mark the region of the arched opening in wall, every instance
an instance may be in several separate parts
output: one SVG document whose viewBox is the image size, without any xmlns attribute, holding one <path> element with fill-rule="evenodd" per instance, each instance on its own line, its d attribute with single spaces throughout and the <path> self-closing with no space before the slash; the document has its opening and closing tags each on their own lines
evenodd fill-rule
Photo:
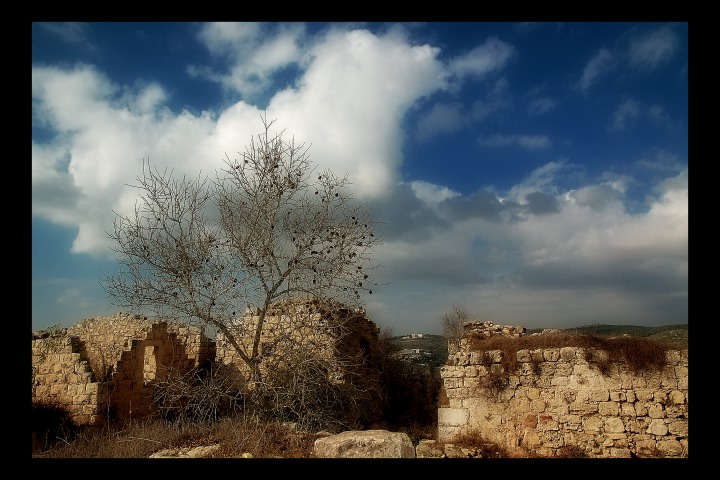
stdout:
<svg viewBox="0 0 720 480">
<path fill-rule="evenodd" d="M 159 351 L 159 346 L 147 345 L 144 351 L 143 374 L 144 382 L 149 382 L 155 379 L 157 374 L 157 358 Z"/>
</svg>

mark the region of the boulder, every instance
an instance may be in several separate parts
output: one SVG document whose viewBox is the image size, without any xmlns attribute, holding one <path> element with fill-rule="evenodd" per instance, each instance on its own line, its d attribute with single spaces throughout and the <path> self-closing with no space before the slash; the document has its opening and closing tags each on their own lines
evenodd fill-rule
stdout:
<svg viewBox="0 0 720 480">
<path fill-rule="evenodd" d="M 407 433 L 391 432 L 384 430 L 368 430 L 366 431 L 347 431 L 339 434 L 317 439 L 314 443 L 314 453 L 317 458 L 415 458 L 415 449 Z"/>
</svg>

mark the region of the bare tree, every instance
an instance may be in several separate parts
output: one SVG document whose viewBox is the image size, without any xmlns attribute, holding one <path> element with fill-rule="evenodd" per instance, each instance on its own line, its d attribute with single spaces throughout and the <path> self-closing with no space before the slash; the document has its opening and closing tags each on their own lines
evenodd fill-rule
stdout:
<svg viewBox="0 0 720 480">
<path fill-rule="evenodd" d="M 370 208 L 356 202 L 348 190 L 348 177 L 337 177 L 332 171 L 317 172 L 306 156 L 309 148 L 284 139 L 284 132 L 271 134 L 272 123 L 262 116 L 263 132 L 251 138 L 247 148 L 234 159 L 226 155 L 224 167 L 212 179 L 205 177 L 175 179 L 172 171 L 159 171 L 146 163 L 138 185 L 140 196 L 133 216 L 116 215 L 113 232 L 108 234 L 115 242 L 120 272 L 104 281 L 105 291 L 116 306 L 131 309 L 147 309 L 164 318 L 210 326 L 218 330 L 247 366 L 250 381 L 261 383 L 264 377 L 260 367 L 264 355 L 261 341 L 272 307 L 282 300 L 300 297 L 309 299 L 332 298 L 358 307 L 364 294 L 371 294 L 374 285 L 372 251 L 379 242 Z"/>
<path fill-rule="evenodd" d="M 452 306 L 451 311 L 444 314 L 441 319 L 443 330 L 443 335 L 448 339 L 449 345 L 452 345 L 456 348 L 463 333 L 463 324 L 468 321 L 468 315 L 465 307 L 457 305 L 453 303 Z"/>
</svg>

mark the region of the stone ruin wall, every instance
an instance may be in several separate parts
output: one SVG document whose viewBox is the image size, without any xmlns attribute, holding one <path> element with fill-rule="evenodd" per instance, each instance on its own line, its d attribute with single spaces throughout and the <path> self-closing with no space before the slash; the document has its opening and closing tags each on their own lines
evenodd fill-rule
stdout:
<svg viewBox="0 0 720 480">
<path fill-rule="evenodd" d="M 33 333 L 32 348 L 33 381 L 32 392 L 33 403 L 57 405 L 65 407 L 73 421 L 80 425 L 104 425 L 108 418 L 118 419 L 139 418 L 152 412 L 153 385 L 167 377 L 170 372 L 181 374 L 208 362 L 220 362 L 234 367 L 242 379 L 246 376 L 245 364 L 219 332 L 216 341 L 208 339 L 200 328 L 150 319 L 137 315 L 119 313 L 111 317 L 97 317 L 84 320 L 51 336 L 42 332 Z M 282 355 L 287 345 L 279 342 L 280 324 L 284 327 L 292 320 L 297 327 L 289 330 L 294 339 L 302 338 L 300 354 L 306 359 L 311 355 L 328 359 L 340 352 L 347 357 L 363 358 L 367 371 L 363 373 L 374 382 L 381 375 L 376 363 L 379 329 L 361 310 L 343 309 L 346 321 L 338 322 L 338 316 L 315 302 L 300 302 L 292 315 L 283 314 L 283 309 L 272 310 L 261 343 L 265 354 Z M 304 321 L 297 322 L 299 314 Z"/>
<path fill-rule="evenodd" d="M 266 359 L 263 363 L 271 365 L 277 358 L 290 356 L 293 349 L 298 358 L 313 358 L 328 360 L 337 359 L 339 355 L 348 358 L 366 358 L 365 365 L 376 365 L 378 343 L 379 327 L 366 317 L 364 310 L 310 299 L 293 299 L 279 303 L 268 310 L 260 343 L 260 353 Z M 248 378 L 249 372 L 248 367 L 222 333 L 218 332 L 216 339 L 216 362 L 233 367 L 240 378 Z M 247 310 L 242 322 L 238 323 L 237 338 L 246 349 L 250 351 L 255 327 L 260 318 L 257 311 Z M 366 374 L 379 377 L 379 372 L 369 368 Z M 336 381 L 342 380 L 338 374 Z"/>
<path fill-rule="evenodd" d="M 214 345 L 199 328 L 164 322 L 153 321 L 143 316 L 119 313 L 112 317 L 98 317 L 85 320 L 53 336 L 33 335 L 33 385 L 32 392 L 33 402 L 64 406 L 77 424 L 102 426 L 109 416 L 117 419 L 138 418 L 152 411 L 153 383 L 163 379 L 170 371 L 182 373 L 212 358 L 214 354 Z"/>
<path fill-rule="evenodd" d="M 610 363 L 605 376 L 588 359 L 607 358 L 607 352 L 571 347 L 517 351 L 518 368 L 507 376 L 507 385 L 493 389 L 493 380 L 503 376 L 502 351 L 476 352 L 468 351 L 468 342 L 461 340 L 457 351 L 449 356 L 448 364 L 440 369 L 447 404 L 438 408 L 438 440 L 449 442 L 458 434 L 477 432 L 484 438 L 503 446 L 516 456 L 538 455 L 544 457 L 562 456 L 563 447 L 579 447 L 587 457 L 688 457 L 688 350 L 666 351 L 666 366 L 660 371 L 633 372 L 622 362 Z M 472 322 L 465 331 L 487 336 L 498 334 L 516 337 L 524 333 L 524 327 L 499 327 L 487 322 Z"/>
</svg>

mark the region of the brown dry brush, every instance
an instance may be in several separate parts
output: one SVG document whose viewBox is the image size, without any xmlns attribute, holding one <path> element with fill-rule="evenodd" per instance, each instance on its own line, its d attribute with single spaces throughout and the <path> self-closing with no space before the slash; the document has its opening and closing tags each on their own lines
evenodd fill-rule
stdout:
<svg viewBox="0 0 720 480">
<path fill-rule="evenodd" d="M 548 334 L 523 336 L 514 338 L 501 336 L 495 336 L 487 338 L 477 336 L 469 338 L 469 350 L 474 351 L 483 351 L 500 350 L 502 354 L 502 364 L 506 372 L 512 372 L 518 367 L 517 352 L 521 350 L 531 350 L 570 347 L 586 348 L 588 352 L 588 361 L 602 372 L 607 375 L 610 363 L 623 362 L 634 372 L 662 369 L 666 363 L 666 352 L 675 346 L 640 337 L 604 337 L 590 334 L 574 332 Z M 606 351 L 606 355 L 599 354 Z M 537 370 L 537 364 L 533 367 Z"/>
</svg>

